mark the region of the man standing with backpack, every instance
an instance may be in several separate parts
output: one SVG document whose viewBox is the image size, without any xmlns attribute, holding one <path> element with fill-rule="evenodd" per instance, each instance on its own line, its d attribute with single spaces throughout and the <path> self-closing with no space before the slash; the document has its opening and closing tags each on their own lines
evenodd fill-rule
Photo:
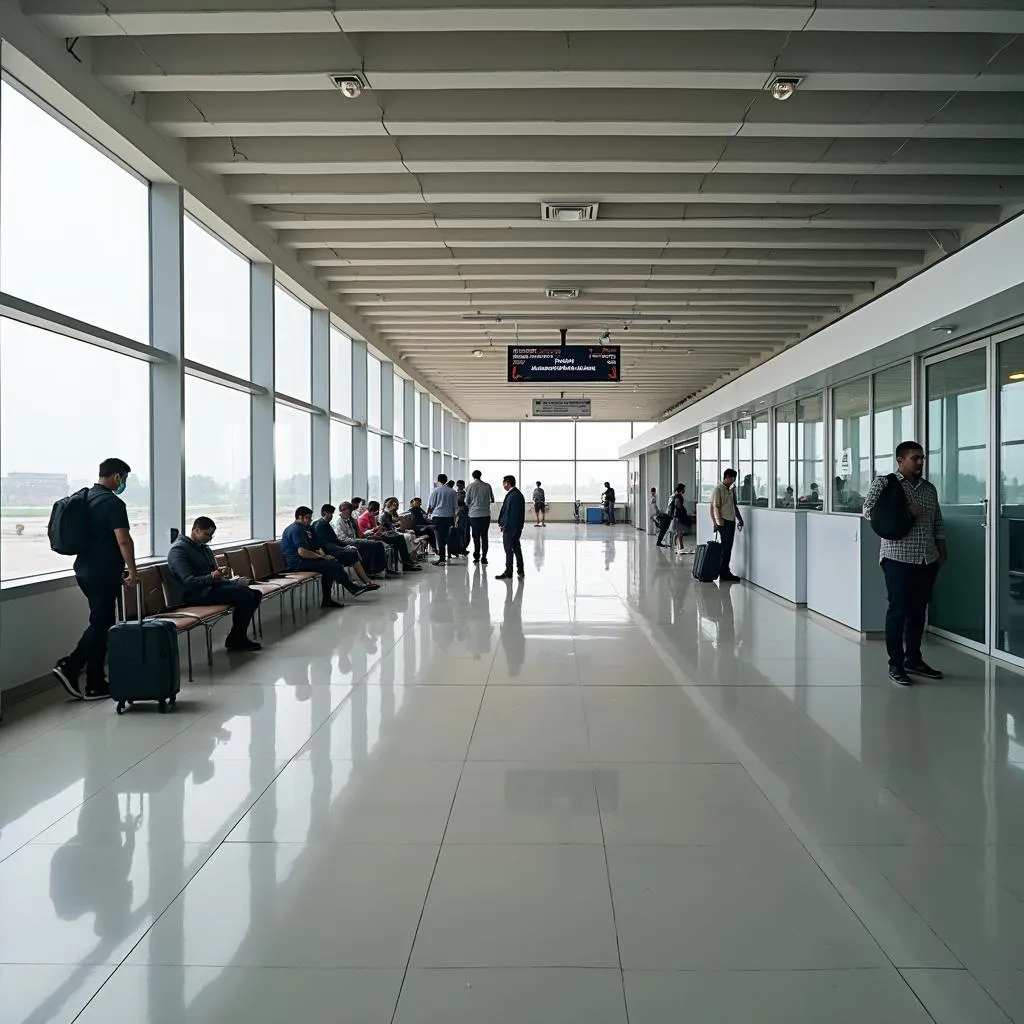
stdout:
<svg viewBox="0 0 1024 1024">
<path fill-rule="evenodd" d="M 124 492 L 131 469 L 122 459 L 110 458 L 100 464 L 97 484 L 55 503 L 49 529 L 51 547 L 60 553 L 77 555 L 74 566 L 76 580 L 89 604 L 89 624 L 73 652 L 59 661 L 51 671 L 69 695 L 79 700 L 97 700 L 109 697 L 109 687 L 105 677 L 108 632 L 115 622 L 115 606 L 122 594 L 122 575 L 127 567 L 126 587 L 134 588 L 136 583 L 135 552 L 125 505 L 119 496 Z M 84 690 L 79 679 L 84 669 L 86 676 Z"/>
<path fill-rule="evenodd" d="M 927 609 L 939 569 L 947 559 L 947 548 L 942 515 L 936 488 L 922 476 L 925 458 L 922 446 L 914 441 L 904 441 L 895 449 L 898 473 L 878 477 L 872 483 L 865 501 L 863 513 L 882 540 L 880 561 L 887 588 L 886 643 L 889 660 L 889 679 L 900 686 L 912 685 L 910 675 L 941 680 L 942 673 L 930 667 L 922 658 L 921 647 Z"/>
</svg>

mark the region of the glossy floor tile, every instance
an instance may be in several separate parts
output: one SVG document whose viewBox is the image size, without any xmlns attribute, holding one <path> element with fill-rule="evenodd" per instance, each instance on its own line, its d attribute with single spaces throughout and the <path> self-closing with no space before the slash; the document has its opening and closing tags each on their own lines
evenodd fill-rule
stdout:
<svg viewBox="0 0 1024 1024">
<path fill-rule="evenodd" d="M 896 690 L 886 680 L 884 650 L 751 587 L 694 584 L 687 559 L 671 559 L 636 531 L 555 525 L 526 535 L 527 578 L 506 583 L 471 565 L 427 570 L 333 613 L 266 614 L 264 652 L 201 666 L 171 715 L 67 703 L 54 691 L 12 708 L 0 728 L 0 1023 L 204 1024 L 226 1020 L 420 1024 L 759 1022 L 1024 1024 L 1024 675 L 952 645 L 929 640 L 927 659 L 948 672 L 943 682 Z"/>
</svg>

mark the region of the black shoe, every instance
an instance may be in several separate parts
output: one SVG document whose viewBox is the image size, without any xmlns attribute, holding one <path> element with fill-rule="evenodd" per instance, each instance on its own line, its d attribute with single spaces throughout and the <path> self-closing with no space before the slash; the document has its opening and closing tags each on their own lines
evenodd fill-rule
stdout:
<svg viewBox="0 0 1024 1024">
<path fill-rule="evenodd" d="M 372 588 L 362 584 L 359 585 L 355 586 L 348 592 L 354 597 L 357 597 L 374 589 L 380 589 L 372 586 Z"/>
<path fill-rule="evenodd" d="M 485 556 L 481 558 L 481 564 L 486 566 L 487 564 L 488 566 L 488 561 L 486 557 Z"/>
<path fill-rule="evenodd" d="M 931 667 L 926 663 L 922 661 L 915 664 L 907 664 L 905 667 L 906 674 L 919 676 L 930 679 L 936 680 L 940 680 L 944 678 L 943 673 Z"/>
<path fill-rule="evenodd" d="M 343 605 L 329 598 L 321 602 L 320 609 L 339 609 L 344 607 Z"/>
<path fill-rule="evenodd" d="M 91 683 L 87 681 L 83 700 L 88 701 L 95 701 L 109 698 L 110 694 L 109 682 L 105 679 L 101 679 L 99 682 Z"/>
<path fill-rule="evenodd" d="M 512 579 L 512 572 L 507 571 L 494 577 L 499 580 Z"/>
<path fill-rule="evenodd" d="M 447 560 L 438 560 L 432 563 L 435 567 L 442 567 L 447 565 Z"/>
<path fill-rule="evenodd" d="M 912 685 L 912 681 L 905 671 L 900 669 L 890 668 L 888 676 L 891 682 L 895 683 L 901 686 L 908 686 Z"/>
<path fill-rule="evenodd" d="M 520 571 L 517 573 L 517 577 L 521 579 L 525 577 L 525 571 Z"/>
<path fill-rule="evenodd" d="M 247 637 L 233 638 L 229 636 L 225 642 L 225 649 L 229 651 L 246 652 L 254 652 L 263 649 L 261 644 Z"/>
<path fill-rule="evenodd" d="M 669 545 L 662 543 L 656 543 L 656 546 L 661 548 L 665 548 L 669 547 Z"/>
<path fill-rule="evenodd" d="M 66 659 L 62 659 L 50 670 L 62 687 L 71 697 L 77 700 L 82 700 L 86 697 L 80 688 L 79 678 L 77 674 L 72 674 L 68 668 Z"/>
</svg>

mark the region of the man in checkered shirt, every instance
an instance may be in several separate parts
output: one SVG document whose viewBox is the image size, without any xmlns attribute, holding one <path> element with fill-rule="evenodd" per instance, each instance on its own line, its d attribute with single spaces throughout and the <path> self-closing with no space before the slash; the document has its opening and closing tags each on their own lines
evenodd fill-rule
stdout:
<svg viewBox="0 0 1024 1024">
<path fill-rule="evenodd" d="M 934 486 L 922 477 L 925 458 L 922 446 L 914 441 L 904 441 L 896 448 L 897 478 L 902 484 L 915 523 L 905 537 L 895 540 L 881 539 L 881 564 L 887 588 L 886 642 L 889 659 L 889 679 L 900 686 L 910 685 L 912 675 L 941 680 L 942 673 L 930 667 L 922 658 L 921 645 L 927 609 L 939 569 L 947 560 L 947 546 L 938 494 Z M 886 483 L 886 476 L 880 476 L 873 481 L 864 504 L 864 515 L 868 518 Z"/>
</svg>

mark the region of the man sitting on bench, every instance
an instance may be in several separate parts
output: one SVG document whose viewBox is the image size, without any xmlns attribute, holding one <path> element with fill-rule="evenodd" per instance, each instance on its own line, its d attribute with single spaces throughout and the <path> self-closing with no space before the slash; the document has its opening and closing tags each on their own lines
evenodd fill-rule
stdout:
<svg viewBox="0 0 1024 1024">
<path fill-rule="evenodd" d="M 361 553 L 355 545 L 341 541 L 331 522 L 336 508 L 328 503 L 322 506 L 320 518 L 313 525 L 313 536 L 323 551 L 332 556 L 344 566 L 352 570 L 366 589 L 371 591 L 380 589 L 379 584 L 373 582 L 367 574 L 362 563 Z"/>
<path fill-rule="evenodd" d="M 248 630 L 262 598 L 259 592 L 249 587 L 249 580 L 240 578 L 227 578 L 226 571 L 218 568 L 215 557 L 209 546 L 216 531 L 216 524 L 210 517 L 200 516 L 194 521 L 190 535 L 180 534 L 169 550 L 167 560 L 169 573 L 175 593 L 170 596 L 174 605 L 230 605 L 233 609 L 232 627 L 225 641 L 225 649 L 237 651 L 258 651 L 262 645 L 248 637 Z"/>
<path fill-rule="evenodd" d="M 281 542 L 282 553 L 289 569 L 294 571 L 315 572 L 321 574 L 322 597 L 321 608 L 339 608 L 343 606 L 334 601 L 331 592 L 333 582 L 340 583 L 344 589 L 356 596 L 365 592 L 367 588 L 352 584 L 344 567 L 332 556 L 322 551 L 312 532 L 312 509 L 301 505 L 295 512 L 295 521 L 283 530 Z"/>
</svg>

